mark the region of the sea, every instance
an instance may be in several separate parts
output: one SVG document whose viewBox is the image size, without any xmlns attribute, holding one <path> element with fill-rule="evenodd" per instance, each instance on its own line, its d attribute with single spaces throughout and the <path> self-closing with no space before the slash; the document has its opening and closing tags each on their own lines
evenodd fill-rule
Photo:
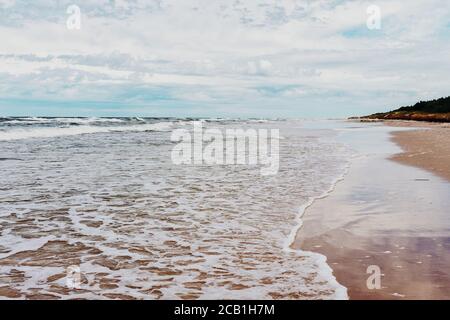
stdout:
<svg viewBox="0 0 450 320">
<path fill-rule="evenodd" d="M 354 154 L 350 147 L 337 139 L 341 131 L 334 129 L 349 125 L 337 120 L 145 118 L 133 117 L 102 118 L 88 117 L 2 117 L 0 122 L 0 292 L 5 298 L 96 299 L 347 299 L 347 290 L 334 277 L 325 256 L 314 252 L 292 249 L 291 245 L 297 232 L 302 232 L 302 216 L 306 208 L 316 199 L 326 196 L 344 175 Z M 174 164 L 171 154 L 175 144 L 171 136 L 176 129 L 192 130 L 195 123 L 224 132 L 228 129 L 279 129 L 279 168 L 276 174 L 261 175 L 260 164 Z"/>
</svg>

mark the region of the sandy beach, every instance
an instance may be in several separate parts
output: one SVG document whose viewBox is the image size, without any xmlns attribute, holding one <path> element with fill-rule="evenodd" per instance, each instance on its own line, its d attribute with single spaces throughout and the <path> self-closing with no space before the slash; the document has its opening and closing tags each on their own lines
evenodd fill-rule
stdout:
<svg viewBox="0 0 450 320">
<path fill-rule="evenodd" d="M 426 169 L 450 181 L 450 145 L 449 141 L 450 135 L 450 124 L 421 123 L 401 121 L 403 122 L 386 122 L 386 124 L 391 126 L 414 127 L 420 126 L 424 129 L 402 132 L 395 132 L 392 139 L 403 148 L 403 152 L 392 157 L 392 159 L 401 163 Z"/>
<path fill-rule="evenodd" d="M 450 299 L 450 219 L 448 214 L 450 177 L 449 129 L 447 125 L 399 122 L 387 122 L 387 126 L 380 125 L 380 131 L 385 127 L 386 131 L 376 137 L 368 135 L 360 137 L 368 146 L 368 156 L 354 161 L 343 181 L 339 182 L 328 197 L 316 201 L 306 211 L 303 217 L 303 226 L 297 235 L 295 247 L 324 254 L 338 282 L 347 287 L 350 299 Z M 369 289 L 367 283 L 369 266 L 378 266 L 382 273 L 380 289 Z M 409 127 L 419 129 L 404 131 Z M 385 148 L 383 152 L 373 150 Z"/>
</svg>

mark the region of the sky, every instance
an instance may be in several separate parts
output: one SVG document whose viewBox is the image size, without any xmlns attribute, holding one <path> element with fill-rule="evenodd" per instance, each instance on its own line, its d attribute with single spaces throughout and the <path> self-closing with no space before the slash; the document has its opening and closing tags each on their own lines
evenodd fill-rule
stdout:
<svg viewBox="0 0 450 320">
<path fill-rule="evenodd" d="M 129 116 L 299 118 L 338 118 L 389 110 L 416 102 L 450 95 L 450 0 L 382 0 L 378 1 L 340 0 L 134 0 L 32 1 L 0 0 L 0 116 Z M 74 12 L 67 9 L 74 4 L 80 9 L 80 28 L 73 28 Z M 380 19 L 376 20 L 373 7 L 379 9 Z M 373 28 L 373 20 L 381 23 Z"/>
</svg>

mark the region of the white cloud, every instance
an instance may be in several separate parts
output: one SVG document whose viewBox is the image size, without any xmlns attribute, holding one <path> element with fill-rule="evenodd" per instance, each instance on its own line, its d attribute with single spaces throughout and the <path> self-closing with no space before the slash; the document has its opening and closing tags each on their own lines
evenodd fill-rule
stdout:
<svg viewBox="0 0 450 320">
<path fill-rule="evenodd" d="M 268 75 L 270 72 L 272 68 L 272 64 L 271 62 L 267 60 L 262 59 L 258 61 L 249 61 L 247 64 L 248 69 L 248 73 L 252 75 Z"/>
<path fill-rule="evenodd" d="M 12 7 L 15 5 L 15 0 L 0 0 L 0 8 L 5 9 Z"/>
<path fill-rule="evenodd" d="M 242 103 L 241 94 L 249 104 L 261 98 L 258 87 L 275 87 L 271 102 L 301 108 L 298 99 L 304 104 L 322 94 L 325 100 L 337 93 L 352 98 L 358 91 L 356 105 L 373 109 L 374 99 L 382 109 L 394 91 L 410 93 L 397 98 L 409 103 L 417 99 L 448 94 L 450 80 L 444 70 L 448 69 L 450 2 L 443 0 L 421 1 L 381 0 L 376 2 L 382 10 L 383 28 L 379 31 L 368 31 L 365 27 L 367 6 L 373 1 L 351 1 L 319 0 L 315 1 L 285 0 L 211 1 L 203 0 L 123 1 L 89 0 L 79 4 L 82 14 L 82 30 L 67 30 L 65 8 L 71 1 L 35 1 L 31 4 L 21 1 L 3 1 L 0 5 L 3 9 L 0 27 L 0 72 L 6 83 L 2 85 L 3 91 L 20 93 L 27 91 L 12 86 L 32 86 L 37 98 L 41 89 L 44 98 L 49 87 L 57 94 L 63 80 L 74 87 L 80 86 L 78 98 L 99 93 L 95 87 L 111 83 L 127 88 L 134 85 L 150 88 L 157 86 L 173 87 L 175 91 L 172 98 L 189 101 L 199 101 L 238 105 Z M 45 81 L 47 87 L 39 89 L 39 81 Z M 6 80 L 21 78 L 24 82 Z"/>
</svg>

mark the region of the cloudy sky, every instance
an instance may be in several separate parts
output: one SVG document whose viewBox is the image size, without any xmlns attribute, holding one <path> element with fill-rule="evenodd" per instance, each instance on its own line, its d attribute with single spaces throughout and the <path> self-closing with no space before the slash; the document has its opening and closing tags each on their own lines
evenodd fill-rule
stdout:
<svg viewBox="0 0 450 320">
<path fill-rule="evenodd" d="M 414 103 L 418 100 L 450 95 L 450 0 L 382 0 L 378 1 L 338 0 L 136 0 L 31 1 L 0 0 L 0 115 L 115 116 L 119 115 L 170 116 L 307 117 L 338 117 L 371 113 Z M 374 5 L 381 9 L 381 29 L 367 28 L 368 7 Z M 74 4 L 81 10 L 81 29 L 69 29 L 67 8 Z"/>
</svg>

